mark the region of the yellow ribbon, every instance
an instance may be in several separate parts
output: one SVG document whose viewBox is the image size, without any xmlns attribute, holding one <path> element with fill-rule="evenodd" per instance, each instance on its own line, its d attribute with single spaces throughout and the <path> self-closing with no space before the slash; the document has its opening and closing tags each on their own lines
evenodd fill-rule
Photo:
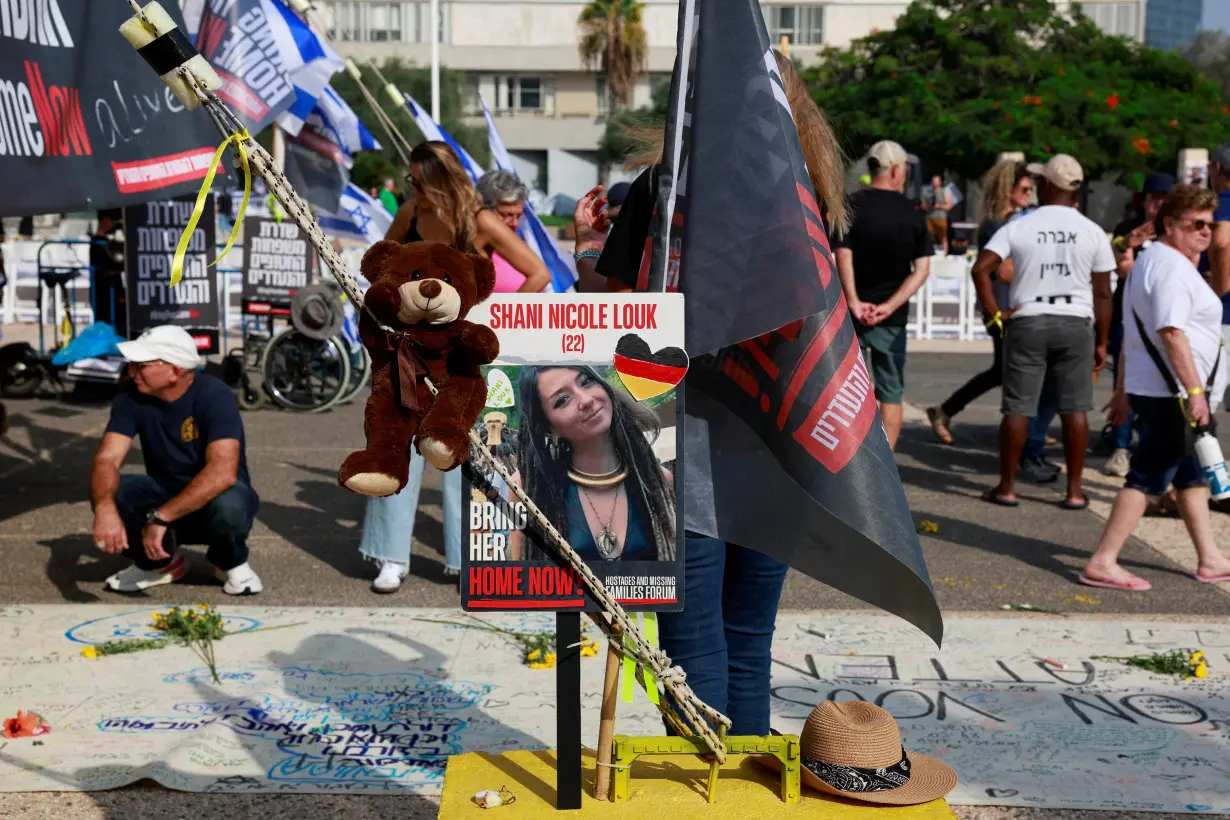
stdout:
<svg viewBox="0 0 1230 820">
<path fill-rule="evenodd" d="M 988 331 L 993 326 L 997 326 L 1002 336 L 1004 329 L 1002 319 L 1002 312 L 997 311 L 993 317 L 984 324 Z"/>
<path fill-rule="evenodd" d="M 240 208 L 233 224 L 230 237 L 224 249 L 207 267 L 218 263 L 233 246 L 239 229 L 242 223 L 251 192 L 251 176 L 247 154 L 243 146 L 244 142 L 251 138 L 248 132 L 245 128 L 242 133 L 232 135 L 222 142 L 215 154 L 197 197 L 192 215 L 179 242 L 173 259 L 170 284 L 174 288 L 182 279 L 184 262 L 188 245 L 203 212 L 205 201 L 211 189 L 213 180 L 227 145 L 234 141 L 241 160 L 244 173 L 244 193 Z"/>
<path fill-rule="evenodd" d="M 621 686 L 621 700 L 632 703 L 636 685 L 635 672 L 636 664 L 630 654 L 625 654 L 622 661 Z M 647 643 L 653 647 L 657 647 L 657 626 L 656 613 L 637 614 L 637 620 L 643 619 L 643 633 Z M 657 705 L 659 700 L 656 677 L 648 667 L 644 667 L 643 671 L 647 695 L 651 703 Z M 624 635 L 624 646 L 630 652 L 634 650 L 634 645 L 630 636 Z"/>
</svg>

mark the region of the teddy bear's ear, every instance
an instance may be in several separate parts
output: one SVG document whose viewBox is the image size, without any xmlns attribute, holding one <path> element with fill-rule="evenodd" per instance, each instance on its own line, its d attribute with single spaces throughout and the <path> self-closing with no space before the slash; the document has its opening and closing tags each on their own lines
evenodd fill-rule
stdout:
<svg viewBox="0 0 1230 820">
<path fill-rule="evenodd" d="M 374 283 L 390 273 L 391 264 L 401 247 L 400 243 L 392 240 L 381 240 L 370 247 L 365 253 L 362 259 L 361 268 L 364 277 L 370 282 Z"/>
<path fill-rule="evenodd" d="M 494 265 L 490 259 L 478 254 L 470 254 L 476 286 L 476 303 L 486 300 L 494 291 L 496 276 Z"/>
</svg>

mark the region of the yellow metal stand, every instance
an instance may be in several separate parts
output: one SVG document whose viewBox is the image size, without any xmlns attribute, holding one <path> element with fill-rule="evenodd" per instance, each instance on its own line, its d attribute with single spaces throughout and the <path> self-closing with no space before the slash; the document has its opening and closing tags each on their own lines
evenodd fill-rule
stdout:
<svg viewBox="0 0 1230 820">
<path fill-rule="evenodd" d="M 667 736 L 634 737 L 618 734 L 614 739 L 614 781 L 613 798 L 616 803 L 627 802 L 631 785 L 632 763 L 639 757 L 645 755 L 705 755 L 709 747 L 699 738 Z M 798 803 L 801 793 L 801 753 L 798 735 L 738 736 L 726 737 L 725 727 L 719 726 L 718 733 L 725 743 L 728 755 L 771 754 L 781 762 L 780 797 L 786 804 Z M 715 803 L 719 768 L 719 762 L 714 758 L 709 765 L 706 795 L 708 803 Z"/>
<path fill-rule="evenodd" d="M 720 769 L 722 800 L 712 804 L 704 800 L 711 767 L 695 754 L 644 756 L 632 763 L 630 791 L 626 802 L 597 801 L 593 796 L 596 754 L 585 749 L 582 759 L 583 797 L 581 809 L 556 812 L 556 755 L 552 749 L 494 754 L 478 752 L 452 756 L 448 762 L 437 820 L 534 820 L 604 818 L 611 820 L 755 820 L 759 818 L 791 820 L 957 820 L 942 798 L 922 805 L 895 807 L 858 803 L 805 788 L 796 804 L 784 805 L 779 794 L 779 775 L 747 755 L 731 755 Z M 517 797 L 514 803 L 483 810 L 472 799 L 477 792 L 505 788 Z"/>
</svg>

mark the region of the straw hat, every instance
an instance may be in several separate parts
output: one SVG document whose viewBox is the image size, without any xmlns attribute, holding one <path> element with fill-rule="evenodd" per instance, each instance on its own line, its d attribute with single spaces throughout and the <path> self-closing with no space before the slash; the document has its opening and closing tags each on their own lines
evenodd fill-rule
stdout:
<svg viewBox="0 0 1230 820">
<path fill-rule="evenodd" d="M 898 725 L 889 712 L 873 704 L 861 701 L 832 702 L 824 700 L 808 716 L 800 737 L 803 784 L 820 791 L 863 802 L 894 805 L 909 805 L 925 803 L 944 796 L 957 785 L 957 775 L 948 765 L 918 753 L 907 753 L 903 746 Z"/>
</svg>

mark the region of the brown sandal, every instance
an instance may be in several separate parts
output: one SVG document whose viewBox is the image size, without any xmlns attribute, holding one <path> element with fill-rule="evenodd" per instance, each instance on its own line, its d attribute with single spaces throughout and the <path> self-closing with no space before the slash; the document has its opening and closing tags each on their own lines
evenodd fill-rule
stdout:
<svg viewBox="0 0 1230 820">
<path fill-rule="evenodd" d="M 953 444 L 953 440 L 948 426 L 951 419 L 944 415 L 942 409 L 938 406 L 935 406 L 926 408 L 926 413 L 934 433 L 939 441 L 947 445 Z"/>
</svg>

